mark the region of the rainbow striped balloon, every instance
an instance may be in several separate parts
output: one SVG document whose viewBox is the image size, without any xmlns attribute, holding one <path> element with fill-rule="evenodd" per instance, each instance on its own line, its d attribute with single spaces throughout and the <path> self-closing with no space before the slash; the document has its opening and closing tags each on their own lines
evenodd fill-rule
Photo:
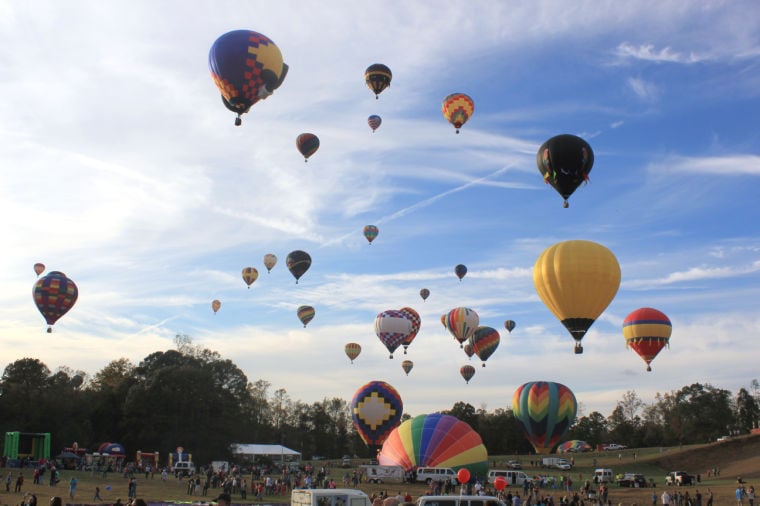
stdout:
<svg viewBox="0 0 760 506">
<path fill-rule="evenodd" d="M 572 391 L 567 387 L 559 383 L 544 381 L 536 381 L 523 384 L 515 391 L 512 401 L 512 408 L 514 415 L 522 425 L 525 434 L 538 454 L 550 453 L 552 449 L 566 432 L 575 419 L 577 412 L 577 401 Z"/>
<path fill-rule="evenodd" d="M 672 324 L 668 317 L 659 310 L 645 307 L 632 312 L 624 319 L 622 331 L 626 341 L 626 346 L 631 348 L 647 363 L 647 371 L 651 371 L 651 363 L 663 348 L 668 345 L 672 330 Z"/>
</svg>

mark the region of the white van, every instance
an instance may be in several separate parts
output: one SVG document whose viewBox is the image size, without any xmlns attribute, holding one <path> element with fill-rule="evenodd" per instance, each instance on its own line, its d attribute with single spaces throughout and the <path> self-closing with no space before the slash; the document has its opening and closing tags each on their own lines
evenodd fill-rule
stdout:
<svg viewBox="0 0 760 506">
<path fill-rule="evenodd" d="M 440 495 L 436 496 L 420 496 L 417 501 L 417 506 L 505 506 L 505 503 L 501 501 L 496 497 L 492 496 L 466 495 Z"/>
<path fill-rule="evenodd" d="M 613 482 L 614 478 L 613 470 L 608 468 L 600 468 L 596 469 L 595 468 L 593 481 L 597 484 L 602 483 L 609 483 Z"/>
<path fill-rule="evenodd" d="M 504 477 L 507 481 L 507 485 L 522 486 L 526 482 L 531 483 L 531 478 L 522 471 L 510 470 L 490 470 L 487 479 L 489 484 L 493 484 L 495 479 L 500 476 Z"/>
<path fill-rule="evenodd" d="M 196 473 L 196 469 L 194 463 L 187 461 L 181 461 L 174 463 L 173 470 L 175 475 L 190 476 L 194 475 Z"/>
<path fill-rule="evenodd" d="M 393 465 L 360 465 L 359 467 L 364 473 L 368 482 L 377 484 L 384 483 L 404 483 L 405 473 L 403 466 Z"/>
<path fill-rule="evenodd" d="M 432 482 L 440 481 L 445 483 L 448 479 L 454 484 L 458 483 L 456 473 L 452 468 L 436 467 L 421 467 L 416 470 L 416 482 L 424 482 L 428 484 Z"/>
<path fill-rule="evenodd" d="M 291 506 L 372 506 L 369 498 L 363 491 L 352 489 L 296 489 L 292 490 L 290 502 Z"/>
</svg>

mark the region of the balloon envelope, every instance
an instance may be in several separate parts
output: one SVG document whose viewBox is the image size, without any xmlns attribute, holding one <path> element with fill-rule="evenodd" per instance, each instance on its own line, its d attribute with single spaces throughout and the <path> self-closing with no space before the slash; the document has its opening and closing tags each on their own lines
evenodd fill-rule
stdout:
<svg viewBox="0 0 760 506">
<path fill-rule="evenodd" d="M 221 306 L 221 302 L 218 300 L 216 299 L 212 301 L 211 306 L 212 309 L 215 314 L 217 313 Z"/>
<path fill-rule="evenodd" d="M 492 327 L 484 326 L 479 326 L 475 331 L 470 339 L 475 354 L 480 358 L 483 363 L 483 367 L 485 367 L 485 363 L 488 359 L 498 347 L 500 342 L 500 336 L 498 331 Z"/>
<path fill-rule="evenodd" d="M 263 260 L 264 264 L 267 269 L 268 273 L 272 271 L 270 270 L 275 266 L 277 262 L 277 259 L 276 255 L 270 253 L 265 255 Z"/>
<path fill-rule="evenodd" d="M 411 323 L 411 329 L 409 333 L 402 343 L 404 350 L 405 355 L 409 345 L 413 342 L 419 331 L 421 326 L 421 318 L 418 312 L 412 308 L 408 307 L 404 307 L 399 311 L 404 314 Z"/>
<path fill-rule="evenodd" d="M 538 454 L 545 454 L 550 452 L 573 423 L 577 412 L 577 402 L 575 396 L 569 388 L 559 383 L 544 381 L 536 381 L 523 384 L 515 391 L 512 401 L 512 410 L 515 417 L 520 423 L 526 436 Z"/>
<path fill-rule="evenodd" d="M 444 98 L 442 105 L 442 112 L 446 120 L 450 122 L 455 128 L 457 133 L 459 133 L 459 129 L 465 124 L 472 115 L 474 111 L 474 102 L 468 95 L 461 93 L 453 93 Z"/>
<path fill-rule="evenodd" d="M 378 457 L 379 465 L 400 465 L 407 471 L 417 467 L 450 467 L 457 471 L 462 468 L 467 468 L 473 476 L 485 476 L 488 468 L 488 457 L 486 449 L 479 434 L 466 423 L 453 416 L 437 413 L 425 415 L 420 415 L 405 421 L 392 431 L 386 440 Z"/>
<path fill-rule="evenodd" d="M 378 236 L 379 230 L 377 226 L 373 225 L 366 225 L 363 230 L 363 233 L 368 242 L 371 244 L 373 240 Z"/>
<path fill-rule="evenodd" d="M 412 361 L 410 360 L 404 360 L 402 363 L 402 368 L 408 377 L 409 373 L 412 369 L 414 365 Z"/>
<path fill-rule="evenodd" d="M 38 279 L 33 288 L 33 298 L 37 307 L 49 326 L 47 331 L 52 333 L 52 325 L 72 308 L 76 302 L 78 297 L 78 289 L 75 283 L 63 273 L 58 271 L 53 271 Z"/>
<path fill-rule="evenodd" d="M 570 440 L 565 442 L 558 445 L 556 452 L 559 453 L 582 452 L 590 451 L 593 449 L 591 445 L 584 441 L 580 440 Z"/>
<path fill-rule="evenodd" d="M 258 278 L 259 274 L 257 269 L 253 267 L 247 267 L 242 270 L 242 277 L 245 283 L 250 287 Z"/>
<path fill-rule="evenodd" d="M 303 324 L 305 328 L 310 321 L 314 318 L 315 314 L 315 309 L 311 306 L 307 305 L 303 305 L 298 307 L 297 311 L 297 315 L 299 319 Z"/>
<path fill-rule="evenodd" d="M 361 352 L 361 346 L 357 343 L 350 342 L 352 343 L 348 343 L 344 346 L 344 350 L 346 354 L 353 364 L 353 360 L 357 358 Z"/>
<path fill-rule="evenodd" d="M 377 128 L 381 125 L 382 121 L 381 117 L 377 115 L 370 115 L 367 120 L 369 125 L 373 132 L 377 130 Z"/>
<path fill-rule="evenodd" d="M 377 99 L 380 93 L 390 85 L 392 78 L 391 70 L 385 65 L 377 63 L 369 66 L 365 71 L 365 81 L 367 85 L 375 94 Z"/>
<path fill-rule="evenodd" d="M 471 365 L 465 365 L 461 367 L 460 368 L 460 375 L 465 379 L 466 383 L 469 383 L 470 379 L 475 375 L 476 369 Z"/>
<path fill-rule="evenodd" d="M 448 330 L 462 346 L 464 342 L 470 338 L 475 331 L 479 324 L 479 316 L 475 311 L 469 308 L 459 307 L 451 310 L 446 316 L 445 321 L 445 325 Z"/>
<path fill-rule="evenodd" d="M 297 136 L 296 145 L 298 150 L 304 157 L 306 161 L 317 151 L 320 145 L 319 138 L 315 135 L 311 133 L 303 133 Z"/>
<path fill-rule="evenodd" d="M 420 295 L 424 302 L 430 295 L 430 290 L 426 288 L 424 288 L 420 290 Z"/>
<path fill-rule="evenodd" d="M 403 403 L 399 393 L 394 387 L 383 381 L 372 381 L 360 387 L 355 393 L 351 403 L 351 408 L 353 424 L 363 441 L 372 448 L 382 445 L 388 436 L 399 424 L 403 411 Z"/>
<path fill-rule="evenodd" d="M 506 330 L 511 333 L 512 330 L 516 327 L 516 323 L 512 320 L 505 320 L 504 325 Z"/>
<path fill-rule="evenodd" d="M 389 358 L 393 358 L 393 352 L 401 345 L 411 332 L 412 328 L 412 324 L 406 314 L 397 310 L 387 310 L 377 315 L 375 322 L 375 331 L 378 338 L 386 347 L 390 354 Z"/>
<path fill-rule="evenodd" d="M 466 266 L 462 264 L 458 264 L 455 268 L 455 273 L 457 277 L 461 280 L 467 273 L 467 271 L 468 271 Z"/>
<path fill-rule="evenodd" d="M 289 253 L 286 259 L 286 265 L 288 269 L 294 277 L 297 283 L 300 278 L 310 267 L 312 261 L 309 254 L 300 250 L 296 250 Z"/>
<path fill-rule="evenodd" d="M 631 312 L 625 319 L 623 323 L 623 332 L 626 342 L 626 346 L 631 348 L 647 363 L 647 371 L 651 371 L 651 363 L 663 348 L 668 345 L 672 330 L 672 324 L 668 317 L 657 309 L 644 307 Z"/>
<path fill-rule="evenodd" d="M 45 269 L 45 265 L 42 263 L 35 263 L 34 266 L 34 271 L 38 276 L 42 274 L 43 273 Z"/>
<path fill-rule="evenodd" d="M 588 175 L 593 165 L 594 159 L 594 154 L 589 144 L 581 138 L 570 134 L 562 134 L 551 138 L 541 145 L 537 154 L 537 166 L 544 178 L 544 182 L 551 185 L 564 199 L 564 207 L 568 207 L 567 200 L 580 184 L 588 180 Z"/>
<path fill-rule="evenodd" d="M 581 340 L 590 327 L 606 308 L 615 296 L 620 285 L 621 271 L 615 255 L 607 248 L 595 242 L 580 240 L 559 242 L 543 251 L 533 267 L 533 279 L 535 288 L 539 296 L 546 306 L 563 324 L 576 342 L 575 353 L 582 353 Z"/>
</svg>

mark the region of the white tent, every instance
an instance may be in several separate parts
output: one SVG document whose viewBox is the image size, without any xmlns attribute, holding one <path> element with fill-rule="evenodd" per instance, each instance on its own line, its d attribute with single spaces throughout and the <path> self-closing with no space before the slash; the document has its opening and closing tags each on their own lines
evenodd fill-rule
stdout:
<svg viewBox="0 0 760 506">
<path fill-rule="evenodd" d="M 273 444 L 231 444 L 231 452 L 237 456 L 242 456 L 253 459 L 256 456 L 267 456 L 271 458 L 279 456 L 285 460 L 285 457 L 295 457 L 300 459 L 301 453 L 281 445 Z"/>
</svg>

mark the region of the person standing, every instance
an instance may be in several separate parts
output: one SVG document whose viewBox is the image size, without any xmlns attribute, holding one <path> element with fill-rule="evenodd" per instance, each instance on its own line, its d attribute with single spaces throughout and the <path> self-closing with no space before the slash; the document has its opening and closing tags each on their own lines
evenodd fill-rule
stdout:
<svg viewBox="0 0 760 506">
<path fill-rule="evenodd" d="M 664 490 L 661 496 L 661 500 L 662 506 L 670 506 L 671 501 L 671 497 L 667 490 Z"/>
<path fill-rule="evenodd" d="M 93 501 L 97 500 L 98 501 L 102 501 L 102 499 L 100 495 L 100 488 L 101 487 L 97 486 L 95 488 L 95 495 L 94 493 Z"/>
<path fill-rule="evenodd" d="M 749 506 L 754 506 L 755 493 L 754 488 L 751 484 L 748 490 L 747 495 Z"/>
<path fill-rule="evenodd" d="M 19 471 L 15 484 L 14 491 L 20 493 L 22 489 L 24 481 L 24 479 L 23 475 L 21 471 Z"/>
<path fill-rule="evenodd" d="M 77 487 L 78 481 L 76 477 L 72 477 L 69 482 L 69 498 L 74 499 Z"/>
<path fill-rule="evenodd" d="M 743 506 L 743 500 L 746 494 L 744 487 L 740 484 L 738 484 L 735 492 L 735 496 L 737 501 L 737 506 Z"/>
</svg>

